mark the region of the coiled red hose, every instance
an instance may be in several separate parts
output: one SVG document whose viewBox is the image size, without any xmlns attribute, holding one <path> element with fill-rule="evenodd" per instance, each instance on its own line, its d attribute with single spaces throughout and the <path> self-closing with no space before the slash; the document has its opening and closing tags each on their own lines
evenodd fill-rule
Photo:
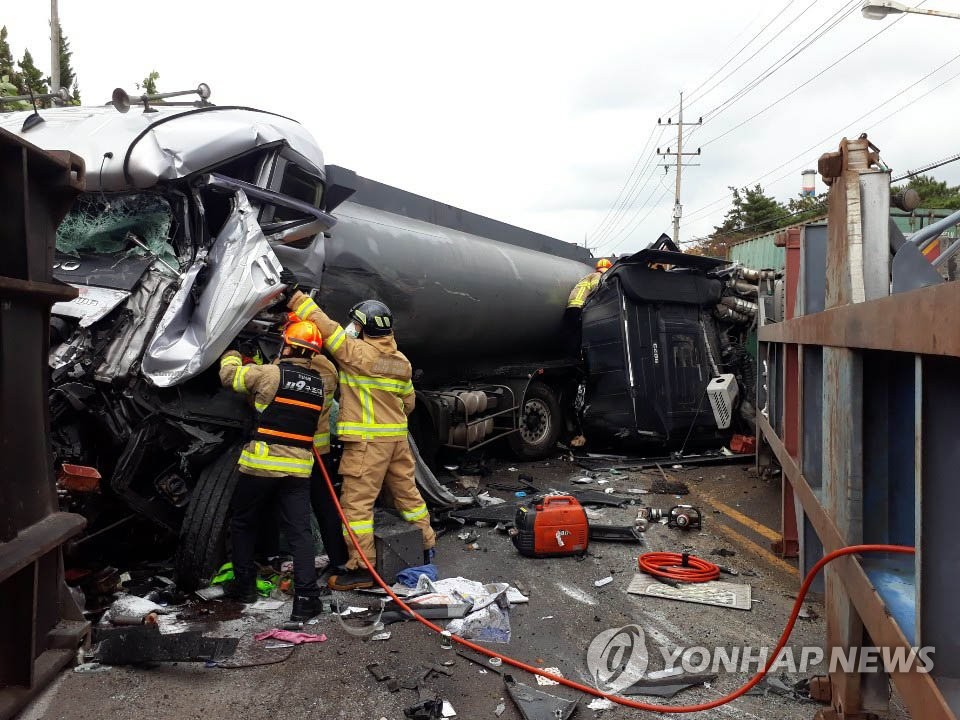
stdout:
<svg viewBox="0 0 960 720">
<path fill-rule="evenodd" d="M 759 683 L 775 662 L 793 630 L 807 593 L 815 577 L 823 567 L 834 559 L 847 555 L 877 552 L 914 554 L 915 548 L 907 546 L 871 544 L 845 547 L 827 554 L 808 572 L 802 584 L 785 628 L 774 650 L 770 655 L 764 667 L 741 687 L 715 700 L 695 705 L 660 705 L 641 702 L 602 691 L 545 671 L 471 642 L 456 635 L 452 635 L 453 641 L 480 654 L 501 659 L 503 663 L 596 697 L 605 698 L 620 705 L 654 713 L 687 713 L 705 711 L 724 705 L 743 695 Z M 420 615 L 397 596 L 378 574 L 364 554 L 355 535 L 350 527 L 337 498 L 333 484 L 319 455 L 313 449 L 343 525 L 347 528 L 354 547 L 379 586 L 405 611 L 411 614 L 416 620 L 436 633 L 442 633 L 443 629 Z"/>
<path fill-rule="evenodd" d="M 693 555 L 669 552 L 651 552 L 640 555 L 638 559 L 639 570 L 652 576 L 678 582 L 691 583 L 700 583 L 718 579 L 720 574 L 719 566 Z"/>
</svg>

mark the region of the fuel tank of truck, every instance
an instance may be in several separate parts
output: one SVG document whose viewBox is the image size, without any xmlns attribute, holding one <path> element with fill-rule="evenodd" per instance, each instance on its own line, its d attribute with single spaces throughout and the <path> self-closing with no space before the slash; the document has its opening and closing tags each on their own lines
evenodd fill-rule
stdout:
<svg viewBox="0 0 960 720">
<path fill-rule="evenodd" d="M 563 321 L 569 290 L 593 268 L 575 256 L 588 254 L 582 248 L 478 216 L 376 183 L 382 196 L 358 193 L 357 200 L 405 197 L 427 204 L 419 208 L 412 202 L 378 203 L 401 212 L 394 212 L 349 200 L 339 205 L 334 212 L 338 222 L 326 238 L 318 238 L 313 245 L 322 244 L 322 272 L 315 265 L 321 249 L 313 247 L 309 257 L 291 248 L 279 248 L 280 261 L 303 283 L 320 287 L 319 302 L 330 315 L 344 324 L 351 305 L 372 297 L 385 302 L 393 311 L 398 345 L 416 367 L 432 373 L 463 377 L 501 367 L 529 363 L 547 363 L 569 358 L 571 347 Z M 524 245 L 493 239 L 400 213 L 433 217 L 454 226 L 473 227 Z M 575 257 L 562 257 L 535 247 Z"/>
</svg>

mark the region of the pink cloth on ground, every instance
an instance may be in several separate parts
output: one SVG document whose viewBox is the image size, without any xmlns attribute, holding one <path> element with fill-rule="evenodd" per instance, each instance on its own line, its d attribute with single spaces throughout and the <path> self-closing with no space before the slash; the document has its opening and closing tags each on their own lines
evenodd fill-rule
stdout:
<svg viewBox="0 0 960 720">
<path fill-rule="evenodd" d="M 318 642 L 322 642 L 328 640 L 325 634 L 318 635 L 309 633 L 290 631 L 279 629 L 273 629 L 262 632 L 254 636 L 255 641 L 260 641 L 272 638 L 278 640 L 295 644 Z"/>
</svg>

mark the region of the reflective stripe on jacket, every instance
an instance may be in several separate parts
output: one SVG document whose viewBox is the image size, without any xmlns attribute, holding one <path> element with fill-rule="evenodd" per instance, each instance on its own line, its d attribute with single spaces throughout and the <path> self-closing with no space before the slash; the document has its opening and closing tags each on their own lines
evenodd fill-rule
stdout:
<svg viewBox="0 0 960 720">
<path fill-rule="evenodd" d="M 415 396 L 411 380 L 412 368 L 406 357 L 398 350 L 393 336 L 354 338 L 347 337 L 342 327 L 323 313 L 308 296 L 293 310 L 299 317 L 313 321 L 326 339 L 325 347 L 334 356 L 340 367 L 340 405 L 337 435 L 343 441 L 393 441 L 407 436 L 407 417 L 414 408 Z"/>
<path fill-rule="evenodd" d="M 239 463 L 246 474 L 264 477 L 279 477 L 287 475 L 309 477 L 314 462 L 311 447 L 296 447 L 282 443 L 279 438 L 276 442 L 265 440 L 252 440 L 245 445 Z M 267 409 L 277 393 L 281 374 L 278 365 L 243 365 L 240 354 L 231 350 L 221 358 L 220 377 L 223 386 L 248 395 L 258 413 Z M 303 368 L 312 370 L 320 375 L 323 381 L 326 394 L 313 436 L 313 443 L 320 455 L 329 452 L 329 413 L 332 402 L 332 394 L 337 382 L 336 369 L 330 361 L 321 355 L 315 355 L 312 359 L 298 358 L 285 358 L 284 362 Z"/>
<path fill-rule="evenodd" d="M 597 288 L 602 274 L 599 272 L 593 272 L 581 279 L 572 289 L 568 298 L 567 308 L 582 308 L 589 297 Z"/>
</svg>

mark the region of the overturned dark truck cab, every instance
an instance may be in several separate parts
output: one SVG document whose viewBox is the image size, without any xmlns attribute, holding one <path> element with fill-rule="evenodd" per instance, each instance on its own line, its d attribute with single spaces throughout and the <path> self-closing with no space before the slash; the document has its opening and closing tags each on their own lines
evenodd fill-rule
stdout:
<svg viewBox="0 0 960 720">
<path fill-rule="evenodd" d="M 745 333 L 755 315 L 758 286 L 738 281 L 739 268 L 725 269 L 727 263 L 717 259 L 686 254 L 664 247 L 668 241 L 663 239 L 655 246 L 619 260 L 605 275 L 597 291 L 586 304 L 582 317 L 582 341 L 586 384 L 582 414 L 583 431 L 590 437 L 601 437 L 620 447 L 657 446 L 673 449 L 718 446 L 729 437 L 732 428 L 743 428 L 752 415 L 754 385 L 752 363 L 744 348 Z M 732 316 L 727 310 L 732 303 L 748 313 Z"/>
</svg>

